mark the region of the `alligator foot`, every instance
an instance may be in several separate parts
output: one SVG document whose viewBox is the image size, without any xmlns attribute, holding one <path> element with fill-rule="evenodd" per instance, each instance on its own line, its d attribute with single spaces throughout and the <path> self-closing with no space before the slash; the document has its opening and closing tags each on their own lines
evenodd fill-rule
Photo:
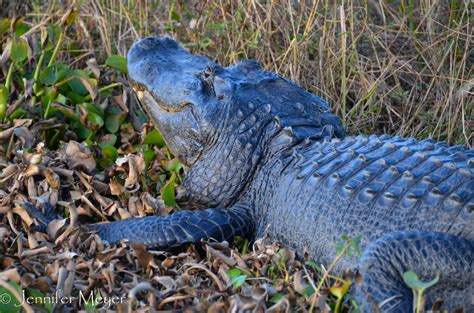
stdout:
<svg viewBox="0 0 474 313">
<path fill-rule="evenodd" d="M 52 206 L 49 202 L 42 199 L 38 197 L 34 199 L 39 200 L 44 209 L 44 213 L 37 207 L 28 202 L 24 201 L 18 202 L 19 205 L 24 208 L 29 215 L 37 220 L 40 223 L 31 227 L 30 230 L 40 232 L 46 233 L 47 225 L 52 221 L 59 218 L 57 214 Z"/>
<path fill-rule="evenodd" d="M 87 225 L 88 229 L 95 230 L 102 239 L 112 243 L 116 243 L 123 239 L 127 239 L 130 242 L 138 242 L 143 243 L 147 246 L 157 248 L 162 248 L 167 250 L 180 247 L 192 243 L 198 243 L 203 239 L 215 239 L 219 241 L 230 240 L 235 236 L 247 237 L 251 234 L 253 227 L 253 223 L 250 212 L 246 207 L 235 206 L 229 209 L 210 209 L 199 211 L 180 211 L 163 217 L 151 216 L 117 221 L 109 223 L 100 223 Z"/>
<path fill-rule="evenodd" d="M 382 312 L 389 312 L 404 313 L 413 311 L 413 291 L 404 283 L 403 274 L 408 271 L 415 272 L 422 281 L 430 281 L 439 275 L 439 281 L 423 293 L 426 300 L 424 308 L 429 309 L 437 299 L 450 299 L 450 303 L 444 303 L 443 308 L 452 311 L 454 308 L 452 303 L 463 303 L 465 312 L 474 312 L 473 300 L 474 288 L 474 243 L 462 238 L 434 232 L 405 231 L 407 232 L 398 232 L 381 238 L 368 247 L 363 256 L 359 267 L 363 278 L 362 284 L 356 287 L 355 292 L 356 301 L 362 306 L 362 312 L 369 312 L 374 311 L 371 303 L 377 304 Z"/>
</svg>

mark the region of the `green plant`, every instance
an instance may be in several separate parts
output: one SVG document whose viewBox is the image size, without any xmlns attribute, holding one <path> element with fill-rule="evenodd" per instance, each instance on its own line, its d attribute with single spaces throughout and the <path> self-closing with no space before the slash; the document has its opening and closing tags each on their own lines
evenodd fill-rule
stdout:
<svg viewBox="0 0 474 313">
<path fill-rule="evenodd" d="M 416 313 L 421 313 L 424 309 L 423 292 L 430 287 L 431 287 L 437 283 L 439 279 L 439 273 L 433 280 L 426 282 L 419 280 L 417 274 L 411 271 L 403 273 L 403 279 L 406 285 L 413 289 L 415 293 L 415 301 L 414 305 L 416 309 Z"/>
<path fill-rule="evenodd" d="M 242 286 L 245 282 L 247 278 L 247 275 L 242 273 L 242 271 L 237 268 L 234 268 L 227 271 L 227 275 L 230 280 L 233 287 L 234 288 L 236 289 Z"/>
</svg>

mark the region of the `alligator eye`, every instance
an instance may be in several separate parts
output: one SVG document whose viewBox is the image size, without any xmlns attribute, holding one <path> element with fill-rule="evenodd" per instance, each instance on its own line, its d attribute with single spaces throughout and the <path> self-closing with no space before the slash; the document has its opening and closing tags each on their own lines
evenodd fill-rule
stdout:
<svg viewBox="0 0 474 313">
<path fill-rule="evenodd" d="M 214 70 L 211 66 L 207 66 L 202 72 L 200 72 L 198 76 L 199 76 L 201 80 L 206 81 L 212 81 L 215 75 Z"/>
<path fill-rule="evenodd" d="M 203 78 L 205 79 L 209 79 L 213 77 L 214 75 L 214 70 L 211 66 L 207 66 L 205 70 L 202 73 Z"/>
<path fill-rule="evenodd" d="M 215 96 L 215 92 L 213 83 L 214 77 L 214 70 L 211 66 L 207 66 L 205 70 L 204 70 L 200 73 L 199 77 L 203 84 L 203 91 L 209 95 L 214 96 Z"/>
</svg>

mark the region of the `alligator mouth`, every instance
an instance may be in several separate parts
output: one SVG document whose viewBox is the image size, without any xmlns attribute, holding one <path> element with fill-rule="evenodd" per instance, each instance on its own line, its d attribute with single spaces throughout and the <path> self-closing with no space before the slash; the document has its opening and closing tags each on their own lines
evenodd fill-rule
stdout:
<svg viewBox="0 0 474 313">
<path fill-rule="evenodd" d="M 134 81 L 130 81 L 130 85 L 137 96 L 140 104 L 143 109 L 147 110 L 147 107 L 152 106 L 157 106 L 162 110 L 169 113 L 176 113 L 180 112 L 189 107 L 193 105 L 191 102 L 185 102 L 176 107 L 169 107 L 164 105 L 159 101 L 156 100 L 152 93 L 148 91 L 146 87 L 139 83 Z"/>
</svg>

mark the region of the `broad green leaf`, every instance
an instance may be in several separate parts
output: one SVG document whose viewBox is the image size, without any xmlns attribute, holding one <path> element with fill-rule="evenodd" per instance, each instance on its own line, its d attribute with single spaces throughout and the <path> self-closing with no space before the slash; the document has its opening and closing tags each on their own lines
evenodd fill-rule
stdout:
<svg viewBox="0 0 474 313">
<path fill-rule="evenodd" d="M 0 312 L 4 312 L 15 313 L 20 312 L 20 311 L 22 307 L 18 299 L 7 289 L 3 287 L 0 287 Z M 19 285 L 13 282 L 8 282 L 21 296 L 22 294 L 22 290 Z"/>
<path fill-rule="evenodd" d="M 108 134 L 101 137 L 99 145 L 102 148 L 109 147 L 113 147 L 117 141 L 117 136 L 113 134 Z"/>
<path fill-rule="evenodd" d="M 40 82 L 46 85 L 52 85 L 59 81 L 64 79 L 68 72 L 69 68 L 67 65 L 63 64 L 53 64 L 53 65 L 46 67 L 41 73 L 39 77 Z"/>
<path fill-rule="evenodd" d="M 162 190 L 162 198 L 166 206 L 174 207 L 176 206 L 175 193 L 175 185 L 176 175 L 177 174 L 173 173 L 168 181 L 165 185 Z"/>
<path fill-rule="evenodd" d="M 349 289 L 350 285 L 351 287 L 351 282 L 347 281 L 344 280 L 343 282 L 339 282 L 330 287 L 329 291 L 337 298 L 340 299 L 346 294 Z"/>
<path fill-rule="evenodd" d="M 73 103 L 77 104 L 84 103 L 86 100 L 84 96 L 80 95 L 75 92 L 71 90 L 69 90 L 66 94 L 67 98 L 69 98 Z"/>
<path fill-rule="evenodd" d="M 104 117 L 104 110 L 98 106 L 94 105 L 95 104 L 87 103 L 88 102 L 82 104 L 82 106 L 85 107 L 85 108 L 88 113 L 94 113 L 98 115 L 102 118 Z"/>
<path fill-rule="evenodd" d="M 90 111 L 87 115 L 87 117 L 88 121 L 99 128 L 101 128 L 104 124 L 104 122 L 101 116 L 95 113 L 91 112 Z"/>
<path fill-rule="evenodd" d="M 55 108 L 56 108 L 62 113 L 70 120 L 75 121 L 80 121 L 80 119 L 79 117 L 73 109 L 69 107 L 63 105 L 58 102 L 59 103 L 54 103 L 50 105 Z"/>
<path fill-rule="evenodd" d="M 242 275 L 242 271 L 236 268 L 234 268 L 227 271 L 227 275 L 229 278 L 234 288 L 237 288 L 243 285 L 244 284 L 247 277 L 246 275 Z"/>
<path fill-rule="evenodd" d="M 228 278 L 232 280 L 234 278 L 242 274 L 241 270 L 237 268 L 234 268 L 229 270 L 228 269 L 227 274 Z"/>
<path fill-rule="evenodd" d="M 153 150 L 152 150 L 149 149 L 144 151 L 144 159 L 146 166 L 147 168 L 151 162 L 155 157 L 155 154 Z"/>
<path fill-rule="evenodd" d="M 91 136 L 93 132 L 92 131 L 92 130 L 86 127 L 80 122 L 76 122 L 74 128 L 75 132 L 81 140 L 85 140 Z"/>
<path fill-rule="evenodd" d="M 127 65 L 127 61 L 125 57 L 120 55 L 112 55 L 108 57 L 105 63 L 105 65 L 110 67 L 118 71 L 126 74 L 127 73 L 128 73 Z"/>
<path fill-rule="evenodd" d="M 16 20 L 15 25 L 13 25 L 13 29 L 16 37 L 19 37 L 26 33 L 29 29 L 28 25 L 25 24 L 23 18 L 21 18 Z"/>
<path fill-rule="evenodd" d="M 19 38 L 17 39 L 13 39 L 11 43 L 11 53 L 10 57 L 12 61 L 17 62 L 21 62 L 25 60 L 27 58 L 28 54 L 28 45 L 27 41 L 23 38 Z"/>
<path fill-rule="evenodd" d="M 20 108 L 18 108 L 9 115 L 8 119 L 13 121 L 13 120 L 24 117 L 27 113 L 24 109 Z"/>
<path fill-rule="evenodd" d="M 232 284 L 234 288 L 238 288 L 244 284 L 247 277 L 246 275 L 240 275 L 231 279 L 231 284 Z"/>
<path fill-rule="evenodd" d="M 122 122 L 124 120 L 125 116 L 120 109 L 118 109 L 115 105 L 115 109 L 108 109 L 106 116 L 105 122 L 105 126 L 108 132 L 112 133 L 116 133 L 119 129 Z"/>
<path fill-rule="evenodd" d="M 303 291 L 302 294 L 305 298 L 306 298 L 310 297 L 315 291 L 313 287 L 311 286 L 306 287 Z"/>
<path fill-rule="evenodd" d="M 281 300 L 285 298 L 284 297 L 282 294 L 278 293 L 274 294 L 269 300 L 269 302 L 274 303 L 276 303 Z"/>
<path fill-rule="evenodd" d="M 77 77 L 68 82 L 68 84 L 73 92 L 74 92 L 82 96 L 83 96 L 89 93 L 88 89 L 85 87 L 83 83 L 79 77 L 89 79 L 89 78 L 86 72 L 82 70 L 72 70 L 67 73 L 67 78 L 73 77 Z"/>
<path fill-rule="evenodd" d="M 422 290 L 426 289 L 434 285 L 438 282 L 439 278 L 439 274 L 437 274 L 435 278 L 433 280 L 426 282 L 419 280 L 417 274 L 411 271 L 410 271 L 403 273 L 403 279 L 406 285 L 413 289 Z"/>
<path fill-rule="evenodd" d="M 58 94 L 58 96 L 56 98 L 56 102 L 57 102 L 64 105 L 65 103 L 66 105 L 67 99 L 64 95 L 60 94 Z"/>
<path fill-rule="evenodd" d="M 163 168 L 167 171 L 172 172 L 179 172 L 180 169 L 184 166 L 177 158 L 167 161 L 163 161 L 162 164 Z"/>
<path fill-rule="evenodd" d="M 55 43 L 57 43 L 57 41 L 62 30 L 57 24 L 51 24 L 47 26 L 47 34 L 48 34 L 47 38 L 46 45 L 44 45 L 44 50 L 48 51 L 53 49 L 55 47 Z"/>
<path fill-rule="evenodd" d="M 153 130 L 149 132 L 146 136 L 143 141 L 143 144 L 157 145 L 157 146 L 161 148 L 161 147 L 165 146 L 165 142 L 161 134 L 158 130 L 154 129 Z"/>
<path fill-rule="evenodd" d="M 105 158 L 110 160 L 114 163 L 118 156 L 118 152 L 116 148 L 112 146 L 108 146 L 103 148 L 102 149 L 102 154 L 104 157 Z"/>
</svg>

